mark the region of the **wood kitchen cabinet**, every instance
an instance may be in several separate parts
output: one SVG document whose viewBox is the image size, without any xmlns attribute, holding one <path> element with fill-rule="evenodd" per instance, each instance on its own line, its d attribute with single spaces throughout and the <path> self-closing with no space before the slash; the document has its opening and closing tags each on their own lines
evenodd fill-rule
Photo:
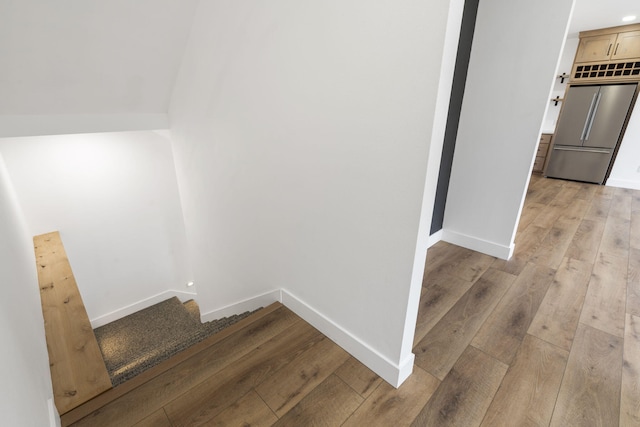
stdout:
<svg viewBox="0 0 640 427">
<path fill-rule="evenodd" d="M 589 31 L 580 33 L 580 42 L 575 59 L 575 63 L 595 62 L 599 61 L 620 60 L 635 58 L 640 58 L 640 26 L 638 24 L 599 30 Z"/>
<path fill-rule="evenodd" d="M 577 53 L 575 60 L 576 63 L 580 63 L 598 61 L 605 61 L 610 59 L 612 51 L 612 49 L 616 42 L 618 34 L 603 34 L 605 35 L 600 35 L 581 38 Z"/>
<path fill-rule="evenodd" d="M 623 26 L 580 32 L 580 41 L 573 65 L 570 79 L 573 84 L 580 82 L 590 83 L 605 82 L 640 81 L 640 24 L 632 24 Z"/>
<path fill-rule="evenodd" d="M 612 60 L 618 60 L 636 58 L 640 58 L 640 31 L 632 31 L 618 34 L 615 47 L 611 57 Z"/>
<path fill-rule="evenodd" d="M 542 134 L 539 143 L 533 168 L 533 172 L 541 173 L 543 171 L 552 137 L 552 134 Z"/>
</svg>

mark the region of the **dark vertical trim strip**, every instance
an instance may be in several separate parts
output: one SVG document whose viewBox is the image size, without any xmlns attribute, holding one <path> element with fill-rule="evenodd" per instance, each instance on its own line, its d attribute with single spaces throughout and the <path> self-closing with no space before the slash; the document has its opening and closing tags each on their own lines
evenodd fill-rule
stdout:
<svg viewBox="0 0 640 427">
<path fill-rule="evenodd" d="M 442 229 L 447 196 L 459 123 L 467 75 L 478 8 L 479 0 L 465 0 L 458 47 L 449 107 L 437 186 L 430 235 Z"/>
</svg>

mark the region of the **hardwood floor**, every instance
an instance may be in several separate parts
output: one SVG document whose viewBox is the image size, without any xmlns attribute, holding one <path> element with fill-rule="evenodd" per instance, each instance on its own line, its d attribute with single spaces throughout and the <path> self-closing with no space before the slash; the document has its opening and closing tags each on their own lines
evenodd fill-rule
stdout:
<svg viewBox="0 0 640 427">
<path fill-rule="evenodd" d="M 520 222 L 513 259 L 505 261 L 442 242 L 429 249 L 415 339 L 416 364 L 413 375 L 396 390 L 282 305 L 275 308 L 259 322 L 251 324 L 74 424 L 78 426 L 185 426 L 190 425 L 235 426 L 489 426 L 640 426 L 640 192 L 550 179 L 533 175 Z"/>
</svg>

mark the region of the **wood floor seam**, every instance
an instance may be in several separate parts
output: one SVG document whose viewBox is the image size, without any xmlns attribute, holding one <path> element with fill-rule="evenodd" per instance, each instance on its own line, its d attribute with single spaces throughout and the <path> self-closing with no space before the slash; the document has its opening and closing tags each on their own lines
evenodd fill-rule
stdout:
<svg viewBox="0 0 640 427">
<path fill-rule="evenodd" d="M 202 386 L 227 367 L 223 367 L 223 368 L 212 372 L 207 376 L 202 378 L 201 381 L 193 383 L 191 389 L 187 390 L 182 393 L 175 395 L 171 401 L 167 403 L 162 407 L 166 414 L 167 406 L 180 399 L 189 400 L 189 394 L 191 394 L 193 389 Z M 234 358 L 236 361 L 246 356 L 274 338 L 273 336 L 271 339 L 259 342 L 254 346 Z M 294 319 L 291 325 L 281 330 L 277 336 L 287 331 L 296 325 L 301 319 Z M 167 413 L 167 418 L 169 419 L 173 426 L 177 426 L 173 421 L 171 417 Z M 249 324 L 242 329 L 250 329 L 256 325 Z M 220 345 L 225 344 L 222 341 Z M 285 307 L 284 310 L 289 311 Z"/>
<path fill-rule="evenodd" d="M 557 403 L 558 403 L 558 399 L 557 399 L 560 392 L 560 387 L 558 387 L 556 391 L 555 396 L 554 402 L 553 409 L 551 413 L 551 417 L 552 419 L 554 412 L 555 414 Z M 564 377 L 566 372 L 566 368 L 564 369 L 563 369 L 562 373 L 559 379 L 561 385 L 564 380 Z"/>
<path fill-rule="evenodd" d="M 280 418 L 269 406 L 264 400 L 264 399 L 257 391 L 254 386 L 254 388 L 250 389 L 254 392 L 255 392 L 262 401 L 266 407 L 268 407 L 271 412 L 275 417 L 279 419 Z"/>
</svg>

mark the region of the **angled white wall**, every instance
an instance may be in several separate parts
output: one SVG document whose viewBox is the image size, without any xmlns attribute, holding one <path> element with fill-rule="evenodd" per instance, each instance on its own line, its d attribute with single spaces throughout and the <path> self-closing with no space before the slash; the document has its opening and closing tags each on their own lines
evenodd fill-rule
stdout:
<svg viewBox="0 0 640 427">
<path fill-rule="evenodd" d="M 426 236 L 420 241 L 419 228 L 431 138 L 441 133 L 434 128 L 445 124 L 439 109 L 446 111 L 448 98 L 438 100 L 444 53 L 451 61 L 451 51 L 443 52 L 450 1 L 320 1 L 216 1 L 200 3 L 170 111 L 176 165 L 194 272 L 203 312 L 212 311 L 276 289 L 284 289 L 285 301 L 350 350 L 363 358 L 389 381 L 398 385 L 411 370 L 413 358 L 411 347 L 421 280 L 414 277 L 414 260 L 423 267 Z"/>
<path fill-rule="evenodd" d="M 613 167 L 610 175 L 606 183 L 607 186 L 613 186 L 640 190 L 640 103 L 636 101 L 636 104 L 632 113 Z"/>
<path fill-rule="evenodd" d="M 56 230 L 60 232 L 89 315 L 95 326 L 104 322 L 95 320 L 107 315 L 106 321 L 126 313 L 129 304 L 158 302 L 152 297 L 167 291 L 187 291 L 186 284 L 191 278 L 186 251 L 186 239 L 170 142 L 165 135 L 155 132 L 125 132 L 115 133 L 67 135 L 0 139 L 0 151 L 4 157 L 31 232 L 36 235 Z"/>
<path fill-rule="evenodd" d="M 567 37 L 558 66 L 558 71 L 557 75 L 564 73 L 570 75 L 577 48 L 579 44 L 579 37 L 576 35 Z M 562 101 L 556 105 L 550 101 L 543 124 L 542 133 L 547 133 L 554 134 L 557 122 L 562 105 Z M 564 83 L 561 79 L 556 78 L 552 89 L 551 98 L 564 98 L 565 93 L 569 80 L 564 78 Z"/>
<path fill-rule="evenodd" d="M 476 250 L 507 259 L 512 253 L 514 236 L 542 125 L 573 4 L 573 0 L 545 0 L 533 2 L 515 2 L 508 0 L 481 0 L 479 7 L 457 140 L 445 213 L 443 239 Z"/>
<path fill-rule="evenodd" d="M 9 426 L 47 426 L 56 419 L 50 418 L 48 400 L 53 397 L 44 329 L 32 242 L 1 155 L 0 156 L 0 237 L 0 284 L 2 291 L 0 302 L 0 374 L 3 385 L 0 389 L 0 410 L 2 414 L 2 424 Z"/>
</svg>

